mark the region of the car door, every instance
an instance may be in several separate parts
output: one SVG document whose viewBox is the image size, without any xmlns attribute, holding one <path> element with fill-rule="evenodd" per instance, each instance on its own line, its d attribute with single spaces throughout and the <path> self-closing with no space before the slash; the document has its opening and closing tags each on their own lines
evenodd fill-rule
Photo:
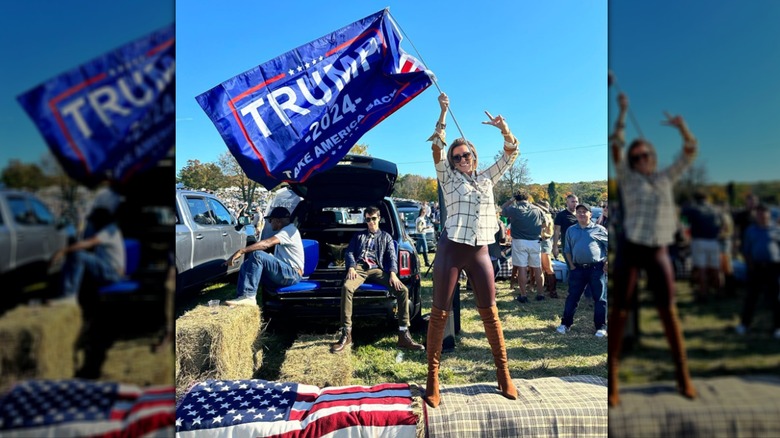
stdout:
<svg viewBox="0 0 780 438">
<path fill-rule="evenodd" d="M 237 221 L 221 202 L 213 198 L 208 199 L 211 210 L 215 215 L 217 219 L 217 225 L 223 240 L 223 260 L 227 260 L 227 258 L 231 256 L 240 249 L 246 246 L 246 235 L 243 228 L 239 231 L 236 230 Z M 240 268 L 240 263 L 227 267 L 231 272 Z"/>
<path fill-rule="evenodd" d="M 16 245 L 15 262 L 16 267 L 22 266 L 32 262 L 41 257 L 40 255 L 43 251 L 43 246 L 40 239 L 37 238 L 39 229 L 35 215 L 27 201 L 26 197 L 18 194 L 10 194 L 7 198 L 8 203 L 14 224 Z"/>
<path fill-rule="evenodd" d="M 225 260 L 222 230 L 217 223 L 217 219 L 210 207 L 207 197 L 193 194 L 184 195 L 192 229 L 192 247 L 193 281 L 200 282 L 215 278 L 226 271 L 222 265 Z"/>
<path fill-rule="evenodd" d="M 44 260 L 49 260 L 54 253 L 56 251 L 63 247 L 65 243 L 65 236 L 58 229 L 54 216 L 49 210 L 39 199 L 33 198 L 28 198 L 29 205 L 37 222 L 37 238 L 40 239 L 41 249 L 41 253 L 36 256 Z"/>
<path fill-rule="evenodd" d="M 189 226 L 185 215 L 189 216 L 189 212 L 186 205 L 182 205 L 182 202 L 187 203 L 182 196 L 177 195 L 175 230 L 176 240 L 175 247 L 176 249 L 175 253 L 177 274 L 176 284 L 177 290 L 182 290 L 192 285 L 196 280 L 196 274 L 193 268 L 193 242 L 194 240 L 193 233 Z"/>
<path fill-rule="evenodd" d="M 12 230 L 9 224 L 8 212 L 7 212 L 4 207 L 5 202 L 0 201 L 0 274 L 3 274 L 11 270 L 12 251 L 14 251 L 12 239 Z M 0 196 L 4 196 L 1 193 Z"/>
</svg>

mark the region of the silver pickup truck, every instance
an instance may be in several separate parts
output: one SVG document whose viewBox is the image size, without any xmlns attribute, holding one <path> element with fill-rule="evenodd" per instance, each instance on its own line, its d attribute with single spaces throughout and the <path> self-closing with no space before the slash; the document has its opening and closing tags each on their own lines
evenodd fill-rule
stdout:
<svg viewBox="0 0 780 438">
<path fill-rule="evenodd" d="M 3 279 L 3 289 L 8 286 L 12 289 L 19 289 L 46 278 L 50 259 L 54 253 L 65 246 L 67 239 L 67 233 L 58 224 L 54 216 L 42 201 L 30 192 L 7 189 L 0 189 L 0 275 Z"/>
<path fill-rule="evenodd" d="M 240 263 L 227 267 L 222 265 L 234 252 L 247 245 L 247 235 L 244 228 L 215 195 L 204 192 L 176 189 L 176 267 L 177 271 L 176 286 L 177 292 L 193 289 L 237 271 L 240 267 Z"/>
</svg>

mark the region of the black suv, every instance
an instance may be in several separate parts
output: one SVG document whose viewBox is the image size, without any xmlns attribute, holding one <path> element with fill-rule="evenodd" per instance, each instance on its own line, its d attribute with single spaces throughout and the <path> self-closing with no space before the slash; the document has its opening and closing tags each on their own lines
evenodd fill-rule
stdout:
<svg viewBox="0 0 780 438">
<path fill-rule="evenodd" d="M 302 198 L 292 213 L 292 219 L 304 239 L 316 240 L 319 245 L 319 260 L 316 268 L 305 281 L 315 286 L 293 292 L 263 291 L 262 300 L 264 313 L 268 318 L 297 316 L 310 317 L 327 317 L 339 321 L 342 286 L 345 280 L 344 252 L 353 235 L 366 229 L 366 224 L 343 219 L 339 220 L 335 212 L 346 209 L 351 213 L 361 212 L 366 207 L 374 205 L 380 209 L 380 228 L 392 236 L 398 252 L 398 275 L 409 291 L 410 319 L 414 325 L 421 322 L 420 274 L 417 254 L 413 245 L 405 238 L 404 227 L 393 201 L 390 197 L 397 177 L 397 166 L 392 162 L 368 156 L 347 155 L 334 168 L 311 177 L 304 183 L 292 183 L 289 188 Z M 387 318 L 389 323 L 395 320 L 397 311 L 395 295 L 381 286 L 365 285 L 354 294 L 353 315 L 355 319 L 380 316 Z"/>
</svg>

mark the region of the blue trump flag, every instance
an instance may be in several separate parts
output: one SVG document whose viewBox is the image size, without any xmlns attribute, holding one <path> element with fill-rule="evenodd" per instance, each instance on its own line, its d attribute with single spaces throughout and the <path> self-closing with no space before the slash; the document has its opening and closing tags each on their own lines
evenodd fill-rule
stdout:
<svg viewBox="0 0 780 438">
<path fill-rule="evenodd" d="M 175 136 L 175 31 L 171 25 L 105 54 L 46 82 L 21 95 L 17 99 L 37 126 L 53 153 L 69 176 L 85 185 L 94 185 L 104 180 L 126 182 L 135 175 L 154 165 L 173 148 Z"/>
<path fill-rule="evenodd" d="M 333 167 L 365 133 L 431 85 L 432 74 L 419 61 L 402 51 L 400 34 L 387 9 L 385 9 L 288 52 L 232 78 L 196 97 L 248 177 L 271 189 L 282 182 L 302 182 L 313 174 Z"/>
</svg>

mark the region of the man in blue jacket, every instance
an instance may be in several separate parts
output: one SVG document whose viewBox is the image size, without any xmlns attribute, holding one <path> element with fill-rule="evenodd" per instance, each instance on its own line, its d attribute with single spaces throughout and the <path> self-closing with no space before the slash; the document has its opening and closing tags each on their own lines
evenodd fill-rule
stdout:
<svg viewBox="0 0 780 438">
<path fill-rule="evenodd" d="M 383 285 L 396 293 L 399 324 L 398 347 L 413 350 L 424 350 L 423 345 L 415 343 L 410 336 L 408 329 L 409 323 L 408 290 L 397 276 L 398 266 L 396 253 L 392 237 L 386 232 L 379 229 L 380 213 L 377 207 L 373 206 L 365 208 L 364 217 L 368 229 L 353 236 L 345 253 L 345 265 L 347 269 L 346 280 L 342 288 L 341 311 L 341 319 L 342 331 L 339 341 L 331 345 L 330 353 L 339 353 L 352 344 L 352 312 L 354 292 L 367 280 Z"/>
</svg>

